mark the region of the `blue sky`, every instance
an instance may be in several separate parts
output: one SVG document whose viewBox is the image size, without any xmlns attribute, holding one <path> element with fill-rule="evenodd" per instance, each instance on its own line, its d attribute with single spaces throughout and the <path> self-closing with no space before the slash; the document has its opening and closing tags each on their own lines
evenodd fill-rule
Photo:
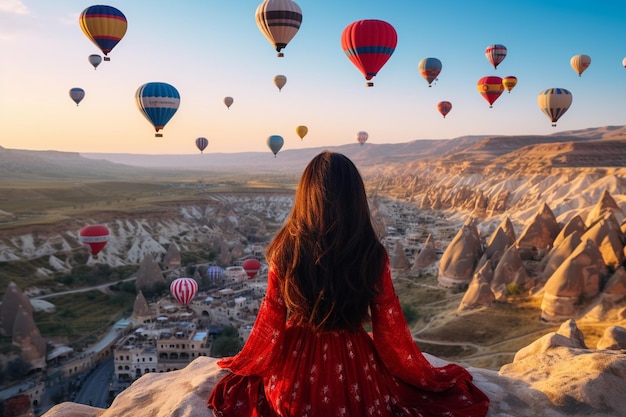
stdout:
<svg viewBox="0 0 626 417">
<path fill-rule="evenodd" d="M 133 0 L 96 3 L 74 0 L 0 0 L 0 112 L 2 119 L 0 146 L 11 149 L 176 154 L 196 153 L 195 139 L 202 135 L 210 140 L 205 153 L 222 152 L 268 151 L 266 137 L 279 134 L 286 140 L 282 150 L 356 143 L 356 131 L 368 131 L 370 143 L 398 143 L 421 139 L 446 139 L 467 135 L 496 134 L 544 134 L 590 127 L 626 124 L 626 70 L 621 63 L 626 54 L 626 5 L 623 0 L 587 1 L 450 1 L 446 2 L 346 0 L 297 1 L 304 15 L 301 28 L 279 58 L 256 25 L 254 14 L 260 0 L 193 1 Z M 399 35 L 397 49 L 369 87 L 341 49 L 341 33 L 348 24 L 361 19 L 382 19 L 393 25 Z M 86 58 L 100 51 L 83 35 L 78 23 L 79 12 L 94 4 L 107 4 L 121 10 L 129 21 L 126 36 L 95 71 Z M 180 108 L 163 131 L 164 138 L 155 138 L 153 128 L 135 106 L 134 93 L 139 86 L 152 80 L 173 84 L 181 94 Z M 543 90 L 554 86 L 571 90 L 574 102 L 555 128 L 539 109 L 536 96 Z M 510 94 L 506 92 L 490 107 L 477 91 L 476 81 L 486 75 L 515 75 L 519 82 Z M 416 70 L 419 60 L 432 56 L 442 60 L 443 70 L 431 88 Z M 495 71 L 484 55 L 486 46 L 497 43 L 506 45 L 509 53 Z M 568 63 L 575 54 L 591 55 L 592 65 L 579 77 Z M 87 95 L 77 108 L 68 96 L 71 87 L 82 87 Z M 444 120 L 435 107 L 440 100 L 452 101 L 453 109 Z M 279 93 L 272 80 L 277 73 L 287 75 L 287 85 Z M 310 131 L 302 141 L 294 132 L 297 125 L 306 125 Z M 228 110 L 221 100 L 231 95 L 235 102 Z"/>
</svg>

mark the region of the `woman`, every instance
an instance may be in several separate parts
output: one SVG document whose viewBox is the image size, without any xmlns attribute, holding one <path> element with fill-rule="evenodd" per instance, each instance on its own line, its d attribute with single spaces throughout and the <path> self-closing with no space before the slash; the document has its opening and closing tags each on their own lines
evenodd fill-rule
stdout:
<svg viewBox="0 0 626 417">
<path fill-rule="evenodd" d="M 219 366 L 231 370 L 216 384 L 207 404 L 217 416 L 484 416 L 488 411 L 489 399 L 471 383 L 472 377 L 465 369 L 453 364 L 440 368 L 432 367 L 413 341 L 392 284 L 388 257 L 373 228 L 363 181 L 355 165 L 344 155 L 326 151 L 314 158 L 305 169 L 299 182 L 291 215 L 267 249 L 269 269 L 267 292 L 249 338 L 239 355 L 218 361 Z M 372 337 L 362 328 L 371 319 Z"/>
</svg>

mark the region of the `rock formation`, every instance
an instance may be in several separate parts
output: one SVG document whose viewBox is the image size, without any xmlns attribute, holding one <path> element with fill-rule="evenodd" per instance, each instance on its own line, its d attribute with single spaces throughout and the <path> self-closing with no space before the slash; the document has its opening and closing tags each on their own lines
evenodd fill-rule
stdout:
<svg viewBox="0 0 626 417">
<path fill-rule="evenodd" d="M 410 269 L 410 264 L 407 257 L 402 243 L 399 240 L 395 245 L 392 256 L 391 255 L 390 265 L 391 269 L 400 272 L 404 272 Z"/>
<path fill-rule="evenodd" d="M 168 248 L 166 254 L 165 253 L 162 263 L 165 270 L 171 269 L 175 269 L 181 266 L 181 255 L 180 251 L 178 247 L 175 243 L 171 243 Z"/>
<path fill-rule="evenodd" d="M 149 291 L 158 283 L 165 283 L 165 280 L 162 271 L 157 263 L 151 255 L 146 255 L 140 264 L 135 285 L 138 291 Z"/>
<path fill-rule="evenodd" d="M 522 255 L 523 259 L 531 259 L 535 258 L 539 259 L 552 247 L 554 240 L 560 231 L 560 228 L 552 211 L 545 202 L 542 207 L 531 222 L 526 225 L 526 227 L 520 235 L 516 244 Z"/>
<path fill-rule="evenodd" d="M 434 241 L 431 234 L 429 234 L 421 250 L 415 255 L 413 264 L 411 268 L 413 271 L 428 267 L 435 263 L 438 259 L 435 246 Z"/>
<path fill-rule="evenodd" d="M 29 299 L 14 282 L 10 282 L 2 298 L 2 303 L 0 306 L 0 330 L 2 335 L 10 337 L 13 335 L 13 330 L 16 317 L 20 306 L 32 315 L 33 309 Z"/>
<path fill-rule="evenodd" d="M 152 314 L 149 306 L 144 296 L 142 291 L 140 290 L 137 295 L 134 303 L 132 317 L 131 315 L 131 320 L 135 323 L 143 323 L 145 320 L 150 318 Z"/>
<path fill-rule="evenodd" d="M 624 214 L 619 206 L 609 192 L 605 189 L 596 204 L 589 212 L 586 218 L 586 224 L 590 225 L 602 218 L 604 218 L 607 213 L 612 214 L 616 217 L 619 224 L 624 218 Z"/>
<path fill-rule="evenodd" d="M 15 320 L 13 332 L 13 344 L 20 347 L 21 351 L 21 358 L 26 362 L 30 363 L 32 368 L 45 369 L 46 363 L 46 341 L 41 335 L 35 323 L 32 315 L 32 311 L 28 311 L 21 304 L 18 308 Z"/>
<path fill-rule="evenodd" d="M 478 272 L 473 277 L 469 285 L 457 310 L 458 311 L 462 311 L 482 306 L 486 306 L 497 300 L 491 288 L 490 283 L 493 277 L 493 271 L 490 262 L 485 262 Z"/>
<path fill-rule="evenodd" d="M 472 278 L 477 262 L 483 251 L 478 230 L 472 218 L 469 218 L 462 227 L 447 247 L 442 256 L 439 263 L 439 269 L 438 280 L 439 284 L 445 287 L 459 286 L 468 285 Z"/>
<path fill-rule="evenodd" d="M 510 246 L 506 251 L 495 267 L 490 286 L 497 301 L 505 301 L 507 296 L 512 292 L 516 292 L 526 288 L 529 280 L 528 275 L 516 246 Z"/>
</svg>

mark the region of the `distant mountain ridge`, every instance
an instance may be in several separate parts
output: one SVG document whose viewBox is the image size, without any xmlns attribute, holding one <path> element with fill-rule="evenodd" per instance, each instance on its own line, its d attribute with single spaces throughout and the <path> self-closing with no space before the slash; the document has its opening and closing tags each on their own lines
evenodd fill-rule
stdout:
<svg viewBox="0 0 626 417">
<path fill-rule="evenodd" d="M 81 178 L 86 179 L 109 179 L 124 178 L 130 175 L 150 177 L 165 169 L 171 175 L 185 171 L 300 172 L 315 155 L 325 149 L 343 153 L 349 157 L 363 170 L 379 166 L 405 168 L 427 161 L 449 168 L 458 165 L 470 166 L 480 169 L 495 162 L 501 163 L 525 161 L 525 166 L 545 167 L 550 164 L 574 166 L 584 160 L 587 154 L 593 154 L 594 165 L 626 167 L 626 126 L 607 126 L 554 133 L 550 135 L 519 135 L 507 136 L 489 135 L 467 136 L 440 140 L 422 139 L 404 143 L 390 144 L 379 144 L 367 143 L 362 146 L 355 144 L 281 151 L 276 158 L 269 152 L 211 153 L 184 155 L 156 155 L 113 153 L 85 153 L 50 151 L 11 150 L 0 147 L 0 179 L 5 180 L 55 180 Z M 608 152 L 602 150 L 607 146 Z"/>
</svg>

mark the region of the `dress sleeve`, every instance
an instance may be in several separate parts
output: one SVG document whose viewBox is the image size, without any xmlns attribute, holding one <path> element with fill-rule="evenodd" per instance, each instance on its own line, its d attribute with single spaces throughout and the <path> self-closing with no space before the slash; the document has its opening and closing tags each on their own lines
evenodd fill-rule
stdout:
<svg viewBox="0 0 626 417">
<path fill-rule="evenodd" d="M 240 375 L 263 375 L 268 371 L 279 356 L 283 343 L 287 312 L 280 290 L 276 274 L 270 269 L 268 276 L 268 287 L 249 337 L 241 351 L 236 356 L 222 359 L 217 362 L 220 367 L 229 369 L 234 373 Z"/>
<path fill-rule="evenodd" d="M 384 363 L 394 376 L 410 384 L 429 391 L 443 391 L 453 386 L 461 380 L 471 381 L 472 377 L 465 369 L 455 364 L 449 364 L 443 367 L 435 367 L 431 365 L 421 352 L 413 340 L 391 280 L 391 275 L 388 259 L 382 279 L 382 291 L 373 301 L 371 307 L 373 340 L 376 348 Z"/>
</svg>

